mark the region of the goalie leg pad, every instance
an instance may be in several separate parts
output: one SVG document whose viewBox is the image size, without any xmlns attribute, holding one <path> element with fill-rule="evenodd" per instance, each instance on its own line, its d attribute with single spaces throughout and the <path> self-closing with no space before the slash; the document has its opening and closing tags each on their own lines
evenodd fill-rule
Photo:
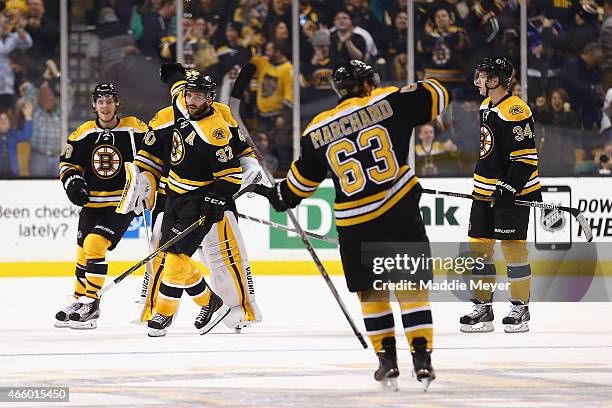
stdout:
<svg viewBox="0 0 612 408">
<path fill-rule="evenodd" d="M 261 313 L 256 303 L 254 284 L 244 243 L 234 213 L 226 210 L 224 220 L 214 225 L 204 239 L 203 244 L 203 250 L 199 252 L 203 262 L 208 266 L 211 272 L 211 284 L 212 288 L 232 310 L 232 318 L 223 320 L 229 327 L 234 328 L 240 325 L 244 327 L 249 324 L 245 322 L 259 322 L 263 319 Z"/>
</svg>

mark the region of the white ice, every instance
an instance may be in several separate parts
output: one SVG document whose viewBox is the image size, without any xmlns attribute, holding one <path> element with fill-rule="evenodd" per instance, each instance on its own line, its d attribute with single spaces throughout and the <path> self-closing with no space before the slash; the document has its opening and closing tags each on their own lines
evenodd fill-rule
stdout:
<svg viewBox="0 0 612 408">
<path fill-rule="evenodd" d="M 509 311 L 506 303 L 495 303 L 496 323 L 495 332 L 486 334 L 460 334 L 458 328 L 458 316 L 469 310 L 469 304 L 437 303 L 433 305 L 435 328 L 435 348 L 433 361 L 438 377 L 426 394 L 411 375 L 411 358 L 397 318 L 400 370 L 399 393 L 383 392 L 372 376 L 378 362 L 372 350 L 363 350 L 354 336 L 324 282 L 319 276 L 289 277 L 256 276 L 257 299 L 264 316 L 263 323 L 237 334 L 221 325 L 208 335 L 199 336 L 192 324 L 198 309 L 188 297 L 183 298 L 179 316 L 165 338 L 148 338 L 144 327 L 131 325 L 134 298 L 139 292 L 140 279 L 130 277 L 110 291 L 103 300 L 98 330 L 86 331 L 53 328 L 53 315 L 65 305 L 72 283 L 71 278 L 0 278 L 0 387 L 33 386 L 70 386 L 70 403 L 41 403 L 37 406 L 105 407 L 167 406 L 242 407 L 521 407 L 612 407 L 612 303 L 531 303 L 531 332 L 524 334 L 504 334 L 500 319 Z M 334 277 L 334 281 L 357 324 L 363 330 L 359 305 L 355 296 L 347 292 L 342 277 Z M 29 403 L 0 403 L 0 406 L 36 406 Z"/>
</svg>

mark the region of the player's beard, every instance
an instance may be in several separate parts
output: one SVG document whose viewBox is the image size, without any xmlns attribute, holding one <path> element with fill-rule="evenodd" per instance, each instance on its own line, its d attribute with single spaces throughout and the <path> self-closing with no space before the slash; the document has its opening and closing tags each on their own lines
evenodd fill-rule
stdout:
<svg viewBox="0 0 612 408">
<path fill-rule="evenodd" d="M 187 105 L 188 112 L 191 119 L 193 119 L 197 120 L 203 117 L 208 111 L 210 107 L 211 106 L 206 103 L 206 102 L 201 105 L 202 106 L 197 107 L 196 105 Z"/>
</svg>

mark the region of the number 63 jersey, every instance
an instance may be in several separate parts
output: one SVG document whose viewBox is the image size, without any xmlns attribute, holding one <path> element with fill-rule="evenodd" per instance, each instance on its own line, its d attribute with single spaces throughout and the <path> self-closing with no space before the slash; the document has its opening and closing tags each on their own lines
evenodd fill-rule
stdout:
<svg viewBox="0 0 612 408">
<path fill-rule="evenodd" d="M 340 102 L 337 106 L 316 116 L 302 134 L 300 156 L 291 166 L 287 176 L 288 190 L 300 199 L 310 196 L 330 170 L 336 191 L 334 207 L 337 227 L 342 238 L 343 232 L 382 232 L 381 217 L 391 209 L 406 206 L 405 217 L 413 217 L 412 211 L 408 212 L 408 198 L 420 194 L 420 186 L 413 170 L 407 164 L 412 129 L 436 118 L 450 102 L 450 93 L 436 80 L 424 80 L 402 88 L 386 87 L 373 90 L 370 96 L 350 98 Z"/>
<path fill-rule="evenodd" d="M 516 190 L 516 196 L 523 200 L 534 200 L 541 201 L 540 183 L 538 173 L 538 159 L 535 141 L 535 131 L 533 118 L 529 106 L 518 97 L 508 94 L 494 106 L 488 97 L 482 103 L 480 107 L 481 126 L 480 131 L 480 154 L 474 172 L 474 193 L 490 197 L 494 192 L 498 183 L 504 183 Z"/>
</svg>

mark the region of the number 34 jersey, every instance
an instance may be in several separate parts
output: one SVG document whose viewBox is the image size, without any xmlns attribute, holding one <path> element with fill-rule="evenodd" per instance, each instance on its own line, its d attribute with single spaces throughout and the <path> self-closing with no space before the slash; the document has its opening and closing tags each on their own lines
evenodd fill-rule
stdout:
<svg viewBox="0 0 612 408">
<path fill-rule="evenodd" d="M 370 96 L 350 98 L 341 102 L 334 108 L 317 115 L 305 130 L 301 139 L 301 155 L 291 166 L 287 176 L 287 186 L 294 195 L 301 198 L 311 196 L 330 169 L 336 191 L 334 210 L 339 232 L 363 228 L 392 208 L 405 202 L 404 198 L 421 189 L 416 175 L 406 162 L 410 146 L 410 138 L 413 127 L 426 123 L 436 118 L 450 102 L 450 93 L 436 80 L 424 80 L 402 88 L 388 87 L 375 89 Z"/>
<path fill-rule="evenodd" d="M 503 183 L 515 190 L 517 196 L 524 200 L 541 200 L 540 183 L 538 173 L 538 159 L 535 141 L 535 131 L 533 118 L 529 106 L 518 97 L 508 94 L 494 106 L 489 97 L 482 102 L 480 108 L 481 127 L 480 132 L 480 155 L 474 171 L 474 193 L 487 196 L 491 196 L 494 192 L 498 183 Z"/>
</svg>

